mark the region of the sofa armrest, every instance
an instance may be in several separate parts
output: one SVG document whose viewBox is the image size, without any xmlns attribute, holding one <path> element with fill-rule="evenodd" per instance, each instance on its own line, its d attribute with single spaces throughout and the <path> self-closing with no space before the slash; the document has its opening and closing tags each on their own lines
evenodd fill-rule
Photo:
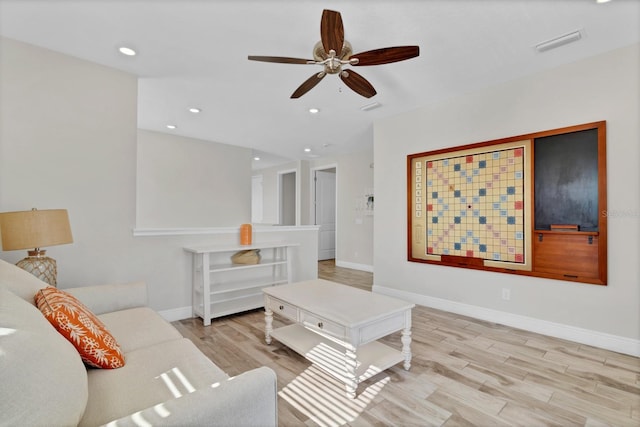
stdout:
<svg viewBox="0 0 640 427">
<path fill-rule="evenodd" d="M 115 284 L 91 286 L 63 289 L 77 298 L 91 310 L 95 315 L 132 308 L 139 307 L 147 305 L 147 287 L 145 282 L 134 282 L 125 284 Z"/>
<path fill-rule="evenodd" d="M 274 371 L 267 367 L 261 367 L 244 373 L 225 381 L 218 386 L 199 390 L 175 399 L 170 400 L 106 424 L 111 427 L 150 425 L 157 426 L 175 426 L 179 425 L 198 426 L 266 426 L 273 427 L 277 426 L 277 379 Z"/>
</svg>

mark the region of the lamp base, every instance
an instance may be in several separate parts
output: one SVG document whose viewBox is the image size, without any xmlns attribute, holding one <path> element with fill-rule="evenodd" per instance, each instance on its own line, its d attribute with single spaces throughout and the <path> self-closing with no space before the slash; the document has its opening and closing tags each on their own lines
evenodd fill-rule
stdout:
<svg viewBox="0 0 640 427">
<path fill-rule="evenodd" d="M 16 263 L 17 266 L 30 273 L 36 277 L 52 286 L 57 286 L 57 265 L 55 260 L 49 257 L 45 256 L 46 250 L 35 250 L 27 252 L 29 256 Z"/>
</svg>

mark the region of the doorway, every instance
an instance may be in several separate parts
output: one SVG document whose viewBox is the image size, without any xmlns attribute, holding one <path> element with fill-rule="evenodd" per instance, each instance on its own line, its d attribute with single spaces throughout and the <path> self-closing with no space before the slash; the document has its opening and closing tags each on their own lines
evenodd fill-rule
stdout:
<svg viewBox="0 0 640 427">
<path fill-rule="evenodd" d="M 289 226 L 296 225 L 296 171 L 279 172 L 278 195 L 278 224 L 284 226 Z"/>
<path fill-rule="evenodd" d="M 319 226 L 318 245 L 318 261 L 322 260 L 335 259 L 336 249 L 336 167 L 330 167 L 330 168 L 314 170 L 313 184 L 314 204 L 314 223 Z"/>
</svg>

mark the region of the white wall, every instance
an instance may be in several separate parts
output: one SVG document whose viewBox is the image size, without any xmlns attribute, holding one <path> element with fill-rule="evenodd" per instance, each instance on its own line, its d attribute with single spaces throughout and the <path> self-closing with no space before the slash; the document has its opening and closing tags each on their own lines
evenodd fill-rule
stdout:
<svg viewBox="0 0 640 427">
<path fill-rule="evenodd" d="M 235 210 L 233 202 L 247 208 L 234 227 L 188 229 L 172 234 L 161 231 L 136 237 L 133 233 L 136 221 L 137 79 L 132 75 L 27 44 L 0 38 L 0 211 L 58 208 L 68 208 L 74 243 L 45 249 L 58 263 L 59 288 L 141 280 L 149 285 L 149 305 L 173 319 L 190 315 L 191 295 L 191 256 L 183 250 L 184 246 L 238 242 L 239 224 L 250 219 L 250 169 L 245 174 L 246 192 L 238 199 L 214 199 L 217 204 Z M 255 230 L 254 239 L 257 243 L 288 240 L 302 244 L 294 253 L 294 280 L 317 278 L 317 229 L 311 227 L 274 230 Z M 14 263 L 26 255 L 26 251 L 0 252 L 1 259 Z M 225 161 L 234 161 L 232 168 L 244 169 L 246 161 L 232 156 Z M 219 174 L 208 178 L 222 182 L 238 177 Z"/>
<path fill-rule="evenodd" d="M 631 339 L 630 345 L 640 352 L 640 269 L 640 196 L 638 189 L 640 183 L 639 82 L 639 46 L 635 45 L 445 102 L 379 122 L 374 126 L 375 188 L 376 193 L 375 232 L 375 286 L 377 290 L 400 293 L 424 301 L 510 318 L 537 319 L 552 326 L 563 325 L 601 333 L 600 337 Z M 591 122 L 607 120 L 607 190 L 610 215 L 608 222 L 608 287 L 407 262 L 406 158 L 409 154 Z M 511 298 L 508 302 L 501 299 L 501 288 L 511 289 Z"/>
<path fill-rule="evenodd" d="M 58 208 L 68 209 L 74 240 L 74 244 L 47 248 L 48 254 L 58 260 L 59 283 L 72 282 L 76 283 L 133 279 L 129 273 L 113 266 L 126 262 L 130 254 L 123 248 L 132 244 L 131 230 L 135 222 L 135 182 L 137 102 L 137 81 L 135 77 L 112 69 L 7 39 L 0 40 L 0 211 Z M 22 251 L 2 253 L 3 258 L 21 259 L 27 254 Z"/>
<path fill-rule="evenodd" d="M 251 202 L 251 181 L 247 179 L 251 174 L 251 149 L 145 130 L 139 130 L 137 144 L 137 196 L 136 223 L 139 228 L 236 226 L 240 224 L 250 222 Z"/>
</svg>

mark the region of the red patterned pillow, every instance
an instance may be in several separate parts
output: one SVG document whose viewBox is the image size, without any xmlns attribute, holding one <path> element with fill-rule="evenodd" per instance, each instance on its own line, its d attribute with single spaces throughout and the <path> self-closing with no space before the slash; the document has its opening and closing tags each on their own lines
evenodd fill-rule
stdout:
<svg viewBox="0 0 640 427">
<path fill-rule="evenodd" d="M 124 366 L 124 358 L 116 341 L 103 324 L 89 309 L 76 298 L 70 294 L 54 287 L 46 287 L 37 292 L 35 298 L 36 305 L 52 325 L 66 338 L 71 342 L 80 354 L 82 359 L 87 365 L 98 368 L 114 369 Z"/>
</svg>

